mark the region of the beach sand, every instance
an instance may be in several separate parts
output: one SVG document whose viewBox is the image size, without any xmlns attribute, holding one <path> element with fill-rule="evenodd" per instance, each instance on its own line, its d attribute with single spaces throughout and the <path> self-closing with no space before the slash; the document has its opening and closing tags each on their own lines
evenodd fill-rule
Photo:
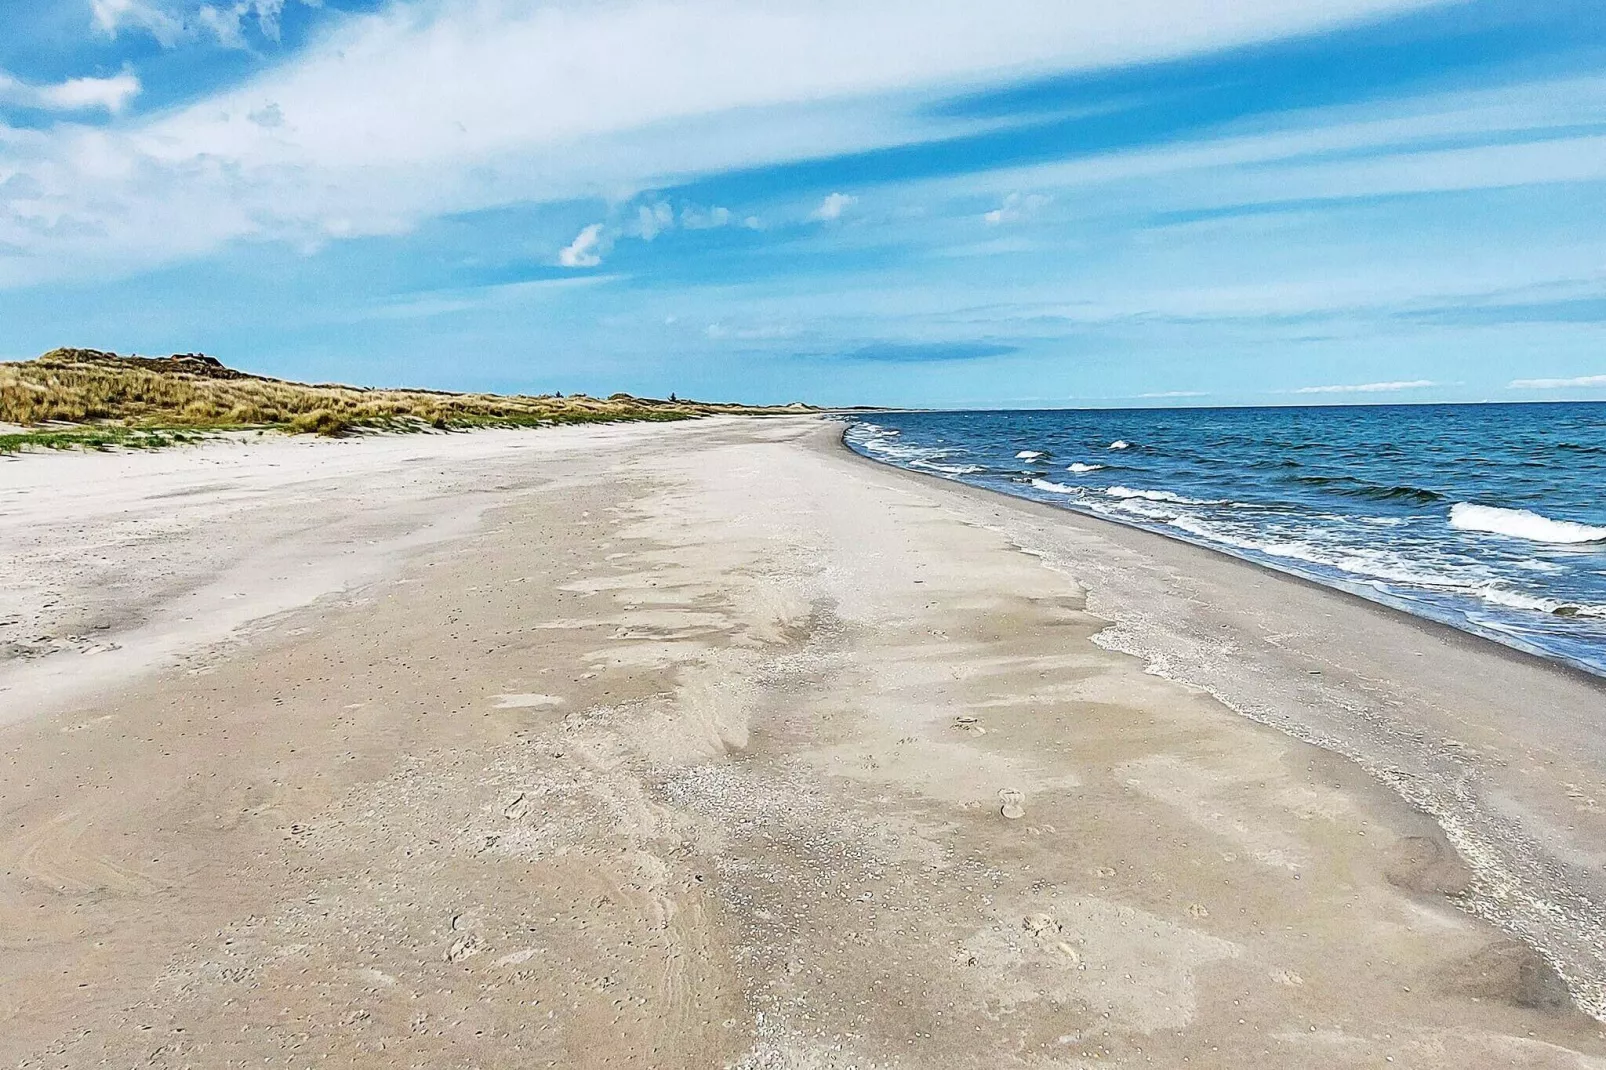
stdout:
<svg viewBox="0 0 1606 1070">
<path fill-rule="evenodd" d="M 719 418 L 688 424 L 311 441 L 241 440 L 152 454 L 26 456 L 0 466 L 0 1066 L 711 1067 L 1606 1067 L 1600 980 L 1606 692 L 1594 681 L 1350 598 L 1165 539 L 877 466 L 846 453 L 828 420 Z"/>
</svg>

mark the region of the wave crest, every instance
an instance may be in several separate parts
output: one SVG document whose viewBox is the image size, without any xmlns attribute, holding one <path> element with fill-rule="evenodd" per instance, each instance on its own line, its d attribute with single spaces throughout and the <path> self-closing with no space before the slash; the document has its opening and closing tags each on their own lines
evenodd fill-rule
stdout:
<svg viewBox="0 0 1606 1070">
<path fill-rule="evenodd" d="M 1053 493 L 1066 494 L 1079 494 L 1083 492 L 1083 488 L 1049 481 L 1040 478 L 1032 479 L 1030 485 L 1037 489 Z"/>
<path fill-rule="evenodd" d="M 1187 497 L 1170 492 L 1131 488 L 1123 486 L 1114 486 L 1104 490 L 1107 495 L 1123 499 L 1138 499 L 1184 505 L 1200 505 L 1223 504 L 1219 501 L 1206 501 Z"/>
<path fill-rule="evenodd" d="M 1387 485 L 1347 476 L 1296 476 L 1296 482 L 1348 497 L 1360 498 L 1377 501 L 1405 501 L 1425 505 L 1444 500 L 1446 496 L 1436 491 L 1407 484 Z"/>
<path fill-rule="evenodd" d="M 1451 527 L 1465 531 L 1486 532 L 1529 541 L 1556 544 L 1581 544 L 1606 542 L 1606 527 L 1599 527 L 1568 521 L 1554 520 L 1528 510 L 1503 508 L 1467 503 L 1457 503 L 1450 509 L 1449 522 Z"/>
</svg>

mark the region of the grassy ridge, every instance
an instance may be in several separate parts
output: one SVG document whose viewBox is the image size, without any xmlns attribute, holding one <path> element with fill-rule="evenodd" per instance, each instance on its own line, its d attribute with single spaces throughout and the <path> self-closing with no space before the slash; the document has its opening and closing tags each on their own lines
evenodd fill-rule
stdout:
<svg viewBox="0 0 1606 1070">
<path fill-rule="evenodd" d="M 462 429 L 493 426 L 529 426 L 630 420 L 668 421 L 721 413 L 752 414 L 801 410 L 802 405 L 781 409 L 636 398 L 620 393 L 605 399 L 576 395 L 512 396 L 294 383 L 242 373 L 200 354 L 165 358 L 125 357 L 93 350 L 58 349 L 29 362 L 0 363 L 0 422 L 22 428 L 0 433 L 0 453 L 31 447 L 85 446 L 89 447 L 166 445 L 207 432 L 242 429 L 270 429 L 335 436 L 358 430 Z"/>
</svg>

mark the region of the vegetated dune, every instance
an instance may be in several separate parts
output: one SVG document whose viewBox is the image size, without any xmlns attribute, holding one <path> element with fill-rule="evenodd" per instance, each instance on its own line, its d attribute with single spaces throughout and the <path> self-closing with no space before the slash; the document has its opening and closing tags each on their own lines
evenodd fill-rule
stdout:
<svg viewBox="0 0 1606 1070">
<path fill-rule="evenodd" d="M 535 425 L 626 420 L 677 420 L 715 414 L 755 414 L 806 409 L 798 404 L 783 409 L 642 398 L 617 393 L 603 400 L 583 395 L 502 395 L 296 383 L 240 372 L 199 353 L 159 358 L 131 357 L 93 350 L 59 348 L 31 361 L 0 364 L 0 422 L 17 426 L 13 433 L 0 435 L 0 449 L 29 445 L 108 444 L 152 444 L 187 432 L 241 428 L 271 428 L 336 436 L 357 429 L 409 430 Z"/>
</svg>

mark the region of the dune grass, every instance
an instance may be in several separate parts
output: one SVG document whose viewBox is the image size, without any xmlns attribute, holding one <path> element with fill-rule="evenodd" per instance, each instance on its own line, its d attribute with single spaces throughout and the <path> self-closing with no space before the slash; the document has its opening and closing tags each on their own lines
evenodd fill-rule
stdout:
<svg viewBox="0 0 1606 1070">
<path fill-rule="evenodd" d="M 112 426 L 104 427 L 90 426 L 14 432 L 0 432 L 0 455 L 30 449 L 106 449 L 115 447 L 132 448 L 158 448 L 198 441 L 213 430 L 227 430 L 223 428 L 205 430 L 184 428 L 129 428 Z"/>
<path fill-rule="evenodd" d="M 458 430 L 485 427 L 531 427 L 573 423 L 680 420 L 719 413 L 754 414 L 802 410 L 638 398 L 619 393 L 604 399 L 578 395 L 498 395 L 295 383 L 242 373 L 200 354 L 162 358 L 125 357 L 93 350 L 58 349 L 29 362 L 0 363 L 0 422 L 20 428 L 0 435 L 0 453 L 32 448 L 98 448 L 162 446 L 218 431 L 260 429 L 335 436 L 362 431 Z"/>
</svg>

